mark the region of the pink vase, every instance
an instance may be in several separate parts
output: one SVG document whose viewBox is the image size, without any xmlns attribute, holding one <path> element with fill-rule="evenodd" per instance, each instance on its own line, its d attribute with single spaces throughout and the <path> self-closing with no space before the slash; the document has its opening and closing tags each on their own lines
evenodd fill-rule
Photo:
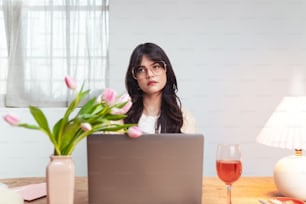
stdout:
<svg viewBox="0 0 306 204">
<path fill-rule="evenodd" d="M 50 161 L 46 169 L 47 189 L 47 204 L 73 204 L 74 198 L 75 175 L 75 168 L 74 163 L 71 156 L 55 156 L 53 154 L 50 158 Z"/>
</svg>

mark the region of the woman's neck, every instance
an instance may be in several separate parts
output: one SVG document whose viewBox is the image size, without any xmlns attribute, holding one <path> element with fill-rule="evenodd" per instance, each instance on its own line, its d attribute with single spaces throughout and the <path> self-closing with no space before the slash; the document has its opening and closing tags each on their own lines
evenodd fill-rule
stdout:
<svg viewBox="0 0 306 204">
<path fill-rule="evenodd" d="M 160 94 L 150 95 L 144 95 L 143 102 L 144 108 L 143 112 L 145 115 L 152 116 L 156 116 L 160 114 L 161 104 L 161 92 Z"/>
</svg>

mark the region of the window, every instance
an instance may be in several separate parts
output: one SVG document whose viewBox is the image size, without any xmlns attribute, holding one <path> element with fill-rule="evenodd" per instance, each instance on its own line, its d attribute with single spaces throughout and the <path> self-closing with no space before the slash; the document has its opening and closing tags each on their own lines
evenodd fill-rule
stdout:
<svg viewBox="0 0 306 204">
<path fill-rule="evenodd" d="M 0 96 L 3 100 L 3 97 L 6 92 L 6 88 L 7 70 L 7 57 L 8 57 L 6 40 L 4 26 L 4 20 L 3 16 L 2 7 L 0 9 L 0 31 Z"/>
<path fill-rule="evenodd" d="M 109 6 L 107 0 L 81 0 L 77 1 L 57 0 L 52 1 L 46 0 L 0 0 L 0 67 L 1 71 L 0 78 L 0 94 L 6 96 L 5 105 L 19 107 L 31 105 L 44 106 L 60 106 L 65 105 L 69 96 L 67 96 L 68 92 L 63 83 L 63 79 L 65 75 L 69 75 L 77 79 L 79 84 L 85 82 L 86 88 L 93 90 L 102 89 L 107 86 L 107 76 L 109 63 L 108 58 L 108 16 Z"/>
</svg>

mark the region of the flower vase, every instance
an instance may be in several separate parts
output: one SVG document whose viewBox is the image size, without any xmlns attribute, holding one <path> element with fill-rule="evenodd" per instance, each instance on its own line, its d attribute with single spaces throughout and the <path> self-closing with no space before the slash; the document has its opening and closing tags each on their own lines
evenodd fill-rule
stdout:
<svg viewBox="0 0 306 204">
<path fill-rule="evenodd" d="M 47 204 L 73 204 L 74 198 L 75 175 L 75 166 L 73 160 L 71 156 L 56 156 L 52 155 L 50 158 L 50 161 L 46 169 L 47 195 Z"/>
</svg>

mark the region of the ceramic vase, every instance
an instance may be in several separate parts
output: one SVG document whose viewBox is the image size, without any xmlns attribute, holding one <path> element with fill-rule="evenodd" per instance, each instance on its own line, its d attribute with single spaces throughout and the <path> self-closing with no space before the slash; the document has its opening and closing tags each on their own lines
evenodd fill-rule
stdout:
<svg viewBox="0 0 306 204">
<path fill-rule="evenodd" d="M 73 204 L 74 198 L 75 176 L 75 167 L 74 162 L 71 156 L 56 156 L 52 155 L 50 158 L 50 161 L 46 169 L 47 195 L 47 204 Z"/>
</svg>

